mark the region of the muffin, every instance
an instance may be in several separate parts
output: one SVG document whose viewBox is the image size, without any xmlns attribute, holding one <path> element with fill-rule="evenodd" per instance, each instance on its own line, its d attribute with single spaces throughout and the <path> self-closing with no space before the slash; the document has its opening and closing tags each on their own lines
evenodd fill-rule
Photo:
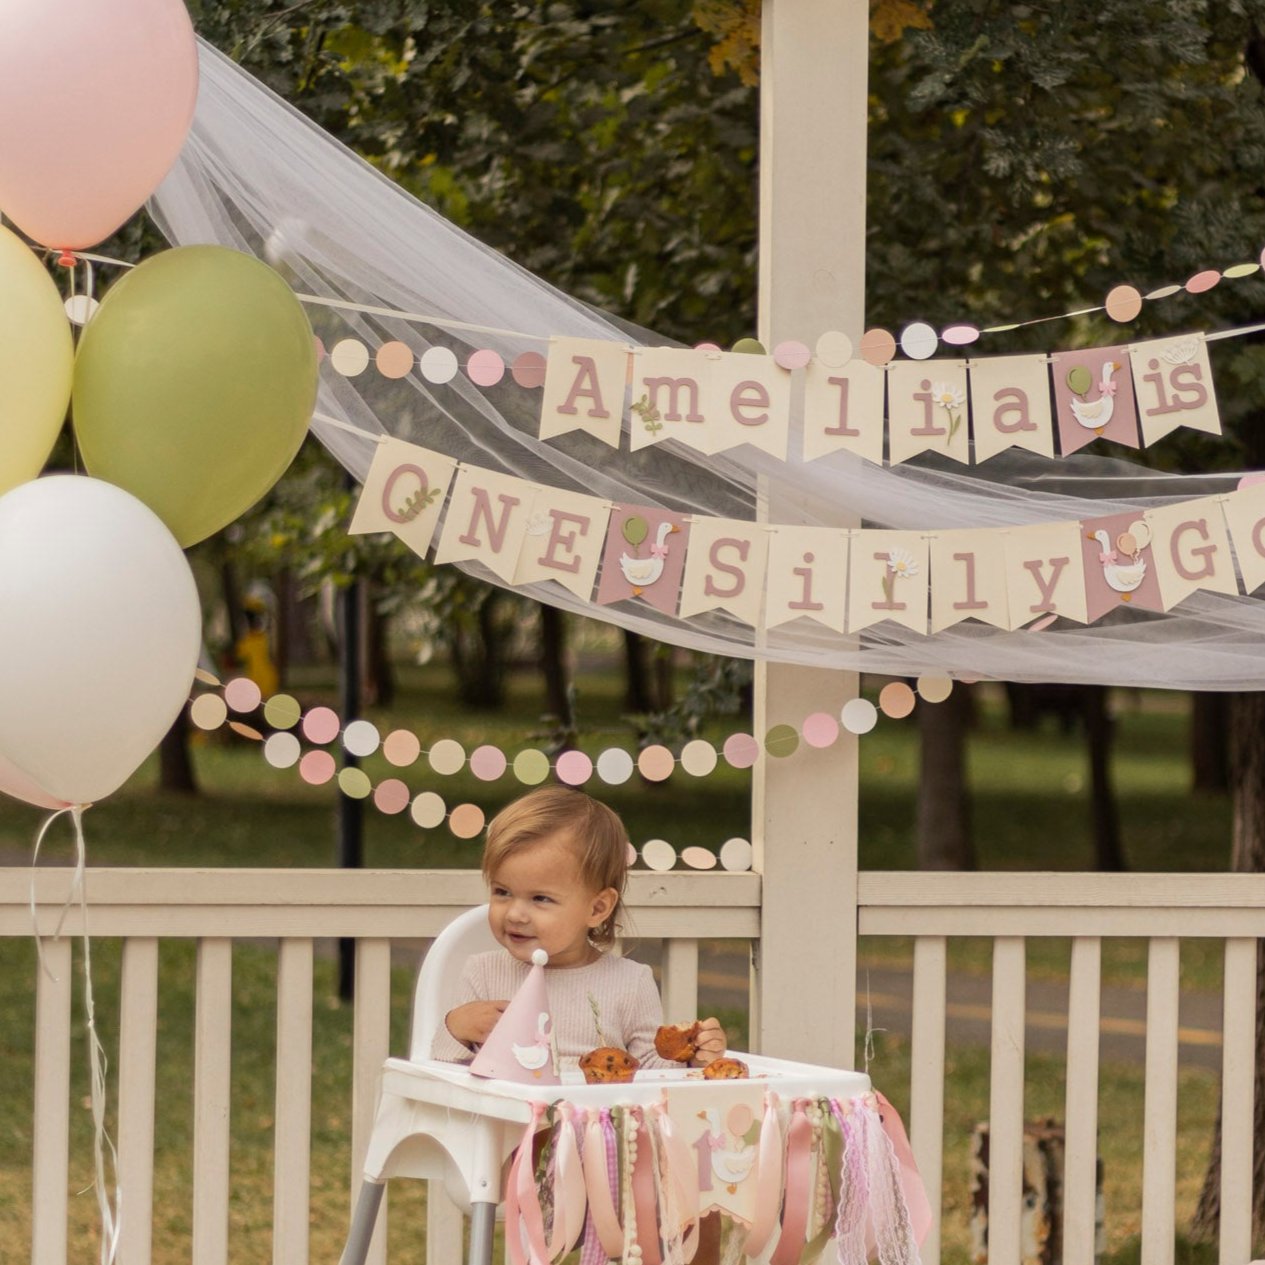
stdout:
<svg viewBox="0 0 1265 1265">
<path fill-rule="evenodd" d="M 722 1057 L 712 1061 L 703 1067 L 702 1072 L 703 1078 L 715 1080 L 748 1078 L 749 1070 L 746 1064 L 740 1060 L 727 1057 Z"/>
<path fill-rule="evenodd" d="M 690 1062 L 696 1054 L 696 1039 L 702 1026 L 698 1021 L 687 1025 L 666 1025 L 658 1028 L 654 1041 L 656 1051 L 662 1058 L 684 1063 Z"/>
<path fill-rule="evenodd" d="M 625 1050 L 613 1047 L 599 1047 L 582 1056 L 578 1065 L 588 1084 L 606 1084 L 631 1082 L 640 1062 Z"/>
</svg>

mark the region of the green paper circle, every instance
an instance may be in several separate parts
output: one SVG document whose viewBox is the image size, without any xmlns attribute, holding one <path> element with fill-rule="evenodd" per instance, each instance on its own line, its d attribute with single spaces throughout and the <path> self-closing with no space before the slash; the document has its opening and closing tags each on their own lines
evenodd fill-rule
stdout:
<svg viewBox="0 0 1265 1265">
<path fill-rule="evenodd" d="M 800 739 L 798 731 L 792 726 L 788 724 L 779 724 L 774 726 L 767 732 L 764 743 L 766 752 L 773 758 L 782 758 L 792 755 L 798 748 Z"/>
<path fill-rule="evenodd" d="M 264 705 L 264 719 L 272 729 L 285 730 L 293 728 L 301 718 L 301 709 L 297 699 L 287 694 L 278 694 L 268 699 Z"/>
<path fill-rule="evenodd" d="M 362 769 L 355 767 L 347 767 L 340 770 L 338 776 L 338 785 L 343 794 L 353 799 L 363 799 L 368 797 L 372 790 L 372 785 L 368 776 Z"/>
<path fill-rule="evenodd" d="M 758 339 L 751 337 L 745 337 L 737 340 L 732 346 L 732 352 L 740 354 L 753 354 L 762 355 L 767 353 L 764 346 Z"/>
<path fill-rule="evenodd" d="M 512 767 L 515 776 L 523 785 L 538 785 L 549 776 L 551 766 L 548 757 L 538 749 L 525 749 L 515 756 Z"/>
</svg>

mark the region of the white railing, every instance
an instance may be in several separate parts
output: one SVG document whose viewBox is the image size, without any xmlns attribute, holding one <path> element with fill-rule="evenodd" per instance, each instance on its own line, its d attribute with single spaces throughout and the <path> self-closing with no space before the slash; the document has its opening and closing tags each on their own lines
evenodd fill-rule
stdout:
<svg viewBox="0 0 1265 1265">
<path fill-rule="evenodd" d="M 858 877 L 858 934 L 914 937 L 910 1122 L 913 1145 L 935 1207 L 942 1177 L 948 941 L 958 935 L 993 939 L 989 1240 L 993 1262 L 1019 1261 L 1024 1100 L 1025 939 L 1037 936 L 1072 937 L 1068 1034 L 1064 1256 L 1067 1265 L 1092 1265 L 1097 1134 L 1100 943 L 1104 936 L 1149 940 L 1142 1241 L 1142 1265 L 1166 1265 L 1174 1259 L 1179 939 L 1198 936 L 1225 940 L 1221 1265 L 1245 1265 L 1250 1247 L 1256 941 L 1265 935 L 1265 876 L 861 873 Z M 233 941 L 261 937 L 277 940 L 277 1083 L 274 1119 L 273 1261 L 296 1265 L 308 1261 L 314 942 L 333 936 L 356 940 L 351 1186 L 355 1186 L 369 1131 L 377 1073 L 389 1047 L 391 944 L 434 936 L 457 912 L 483 899 L 481 878 L 465 871 L 89 870 L 87 879 L 91 935 L 123 940 L 117 1056 L 119 1184 L 128 1197 L 121 1260 L 131 1265 L 151 1262 L 159 941 L 171 938 L 197 941 L 191 1261 L 196 1265 L 226 1265 L 228 1258 L 231 967 Z M 31 1260 L 37 1265 L 65 1265 L 66 1257 L 72 1027 L 71 941 L 82 929 L 72 907 L 58 941 L 45 940 L 46 971 L 35 972 L 35 1074 Z M 670 1020 L 696 1011 L 699 939 L 759 939 L 762 883 L 759 874 L 635 873 L 630 880 L 629 904 L 640 937 L 663 940 L 663 993 Z M 31 871 L 0 869 L 0 937 L 31 937 Z M 49 869 L 35 875 L 36 917 L 47 934 L 61 916 L 71 872 Z M 446 1265 L 455 1248 L 450 1221 L 436 1216 L 432 1249 L 433 1265 Z M 939 1260 L 939 1220 L 923 1259 Z M 804 1006 L 829 1004 L 805 983 Z"/>
</svg>

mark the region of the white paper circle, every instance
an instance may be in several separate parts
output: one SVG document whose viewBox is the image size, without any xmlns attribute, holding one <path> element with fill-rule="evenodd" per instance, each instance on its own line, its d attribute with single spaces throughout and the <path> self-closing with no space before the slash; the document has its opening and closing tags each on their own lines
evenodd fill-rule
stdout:
<svg viewBox="0 0 1265 1265">
<path fill-rule="evenodd" d="M 337 342 L 329 354 L 330 363 L 336 372 L 346 377 L 355 377 L 362 373 L 368 366 L 370 359 L 368 347 L 358 339 L 348 338 Z"/>
<path fill-rule="evenodd" d="M 284 769 L 294 766 L 299 760 L 301 753 L 301 743 L 293 733 L 283 731 L 271 734 L 264 744 L 264 757 L 273 768 Z"/>
<path fill-rule="evenodd" d="M 464 749 L 460 743 L 452 739 L 439 739 L 431 748 L 428 757 L 431 768 L 435 773 L 445 776 L 456 774 L 464 766 L 466 757 Z"/>
<path fill-rule="evenodd" d="M 717 858 L 710 850 L 696 846 L 684 848 L 681 854 L 681 858 L 687 866 L 695 869 L 708 870 L 715 868 L 717 863 Z"/>
<path fill-rule="evenodd" d="M 905 327 L 900 336 L 901 349 L 910 359 L 921 360 L 931 358 L 937 349 L 939 340 L 935 329 L 924 322 L 915 322 Z"/>
<path fill-rule="evenodd" d="M 651 869 L 657 871 L 667 871 L 672 869 L 676 861 L 676 849 L 668 842 L 661 839 L 653 839 L 646 842 L 641 849 L 641 856 L 646 865 Z"/>
<path fill-rule="evenodd" d="M 220 694 L 204 693 L 195 699 L 190 709 L 190 719 L 198 728 L 209 731 L 217 729 L 225 723 L 228 711 L 224 698 Z"/>
<path fill-rule="evenodd" d="M 853 357 L 853 347 L 851 339 L 845 334 L 839 331 L 827 331 L 818 338 L 815 349 L 816 356 L 821 362 L 829 367 L 844 367 Z"/>
<path fill-rule="evenodd" d="M 685 772 L 694 777 L 705 777 L 715 770 L 718 762 L 718 755 L 714 746 L 708 740 L 696 739 L 686 743 L 680 754 L 680 765 Z"/>
<path fill-rule="evenodd" d="M 96 312 L 100 305 L 98 301 L 90 296 L 81 294 L 69 297 L 65 302 L 64 306 L 68 319 L 77 326 L 81 326 L 87 323 Z"/>
<path fill-rule="evenodd" d="M 429 382 L 436 384 L 444 384 L 450 381 L 456 376 L 459 366 L 456 354 L 446 347 L 431 347 L 422 354 L 419 364 L 421 374 Z"/>
<path fill-rule="evenodd" d="M 870 732 L 877 722 L 878 711 L 868 699 L 856 698 L 845 704 L 840 713 L 841 723 L 848 732 L 859 735 Z"/>
<path fill-rule="evenodd" d="M 727 839 L 718 852 L 721 867 L 730 872 L 746 872 L 750 870 L 753 862 L 753 847 L 748 840 L 738 837 Z"/>
<path fill-rule="evenodd" d="M 426 828 L 435 828 L 442 824 L 446 816 L 446 807 L 443 799 L 435 792 L 427 791 L 421 793 L 414 798 L 410 811 L 412 818 L 417 825 Z"/>
<path fill-rule="evenodd" d="M 629 780 L 635 768 L 633 757 L 625 750 L 618 748 L 610 748 L 601 752 L 596 762 L 596 771 L 602 781 L 610 785 L 621 785 Z"/>
<path fill-rule="evenodd" d="M 359 757 L 367 757 L 376 752 L 380 743 L 379 731 L 373 723 L 366 720 L 357 720 L 350 723 L 346 728 L 343 735 L 343 745 L 350 754 Z"/>
<path fill-rule="evenodd" d="M 929 703 L 935 704 L 943 702 L 950 697 L 954 684 L 951 678 L 931 675 L 919 676 L 916 682 L 916 691 L 920 698 Z"/>
</svg>

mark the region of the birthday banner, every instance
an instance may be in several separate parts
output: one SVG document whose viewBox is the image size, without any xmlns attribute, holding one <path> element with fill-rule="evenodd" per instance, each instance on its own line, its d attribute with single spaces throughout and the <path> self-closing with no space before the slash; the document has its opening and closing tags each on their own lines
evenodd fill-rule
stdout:
<svg viewBox="0 0 1265 1265">
<path fill-rule="evenodd" d="M 768 629 L 803 619 L 847 635 L 890 620 L 925 636 L 971 618 L 1004 630 L 1047 624 L 1060 617 L 1088 625 L 1121 608 L 1165 612 L 1198 592 L 1251 593 L 1265 583 L 1265 482 L 1247 482 L 1236 491 L 1142 511 L 1076 521 L 973 530 L 905 531 L 779 525 L 686 514 L 564 491 L 463 463 L 402 440 L 380 442 L 349 528 L 351 534 L 392 532 L 422 557 L 433 548 L 435 562 L 477 561 L 507 585 L 552 581 L 594 606 L 639 601 L 683 620 L 720 609 L 743 624 Z M 1151 362 L 1189 369 L 1196 361 L 1163 362 L 1162 354 L 1140 349 L 1157 408 L 1171 407 L 1180 394 L 1204 407 L 1211 398 L 1203 377 L 1165 373 Z M 947 403 L 910 411 L 910 436 L 929 422 L 948 430 L 955 398 L 946 392 Z M 748 389 L 725 365 L 711 378 L 731 393 Z M 684 417 L 695 404 L 687 389 L 678 400 Z M 998 412 L 1015 407 L 1008 396 Z"/>
<path fill-rule="evenodd" d="M 804 381 L 802 460 L 811 461 L 841 449 L 880 463 L 900 464 L 929 451 L 960 463 L 982 462 L 1013 446 L 1053 458 L 1072 453 L 1101 437 L 1134 448 L 1153 444 L 1180 426 L 1219 436 L 1221 424 L 1204 333 L 1191 333 L 1139 344 L 983 359 L 900 361 L 878 365 L 858 358 L 833 367 L 816 358 L 802 365 Z M 538 432 L 542 440 L 579 431 L 617 448 L 626 417 L 632 452 L 672 439 L 710 456 L 746 443 L 783 460 L 791 459 L 792 375 L 799 366 L 783 357 L 710 349 L 652 348 L 559 337 L 550 342 Z"/>
</svg>

